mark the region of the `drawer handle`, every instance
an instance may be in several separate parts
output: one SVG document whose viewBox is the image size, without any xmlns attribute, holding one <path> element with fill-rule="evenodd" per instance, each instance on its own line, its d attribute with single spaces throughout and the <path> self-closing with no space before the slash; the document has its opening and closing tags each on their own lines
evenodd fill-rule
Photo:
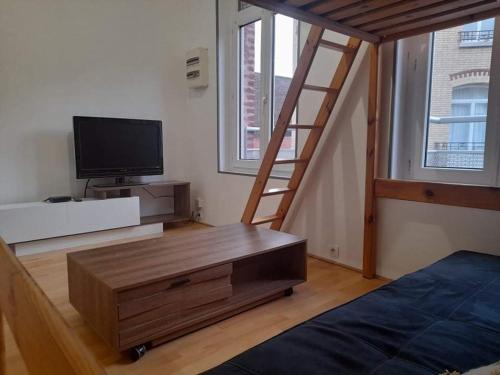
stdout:
<svg viewBox="0 0 500 375">
<path fill-rule="evenodd" d="M 171 282 L 169 289 L 176 288 L 186 284 L 190 282 L 190 280 L 189 278 L 185 278 L 173 282 L 172 284 Z"/>
</svg>

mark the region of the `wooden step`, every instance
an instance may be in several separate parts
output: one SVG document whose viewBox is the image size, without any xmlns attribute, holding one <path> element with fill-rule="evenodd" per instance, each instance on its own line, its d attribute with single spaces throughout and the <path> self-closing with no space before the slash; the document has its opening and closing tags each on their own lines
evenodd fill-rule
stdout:
<svg viewBox="0 0 500 375">
<path fill-rule="evenodd" d="M 332 89 L 333 88 L 319 86 L 313 85 L 304 84 L 303 87 L 303 89 L 314 91 L 317 91 L 324 92 L 332 94 L 337 93 L 338 90 Z"/>
<path fill-rule="evenodd" d="M 346 53 L 354 52 L 356 49 L 349 46 L 348 46 L 333 42 L 322 39 L 320 42 L 320 46 L 330 49 Z"/>
<path fill-rule="evenodd" d="M 280 216 L 276 215 L 268 215 L 270 216 L 266 216 L 254 218 L 251 224 L 254 225 L 258 225 L 272 222 L 277 221 L 282 219 Z"/>
<path fill-rule="evenodd" d="M 321 129 L 320 127 L 312 125 L 297 125 L 293 124 L 288 126 L 289 129 L 303 129 L 310 130 Z"/>
<path fill-rule="evenodd" d="M 275 195 L 284 194 L 288 192 L 292 192 L 296 190 L 289 188 L 272 188 L 262 194 L 263 197 L 267 196 L 271 196 Z"/>
<path fill-rule="evenodd" d="M 274 164 L 292 164 L 305 163 L 308 161 L 305 159 L 278 159 L 274 161 Z"/>
</svg>

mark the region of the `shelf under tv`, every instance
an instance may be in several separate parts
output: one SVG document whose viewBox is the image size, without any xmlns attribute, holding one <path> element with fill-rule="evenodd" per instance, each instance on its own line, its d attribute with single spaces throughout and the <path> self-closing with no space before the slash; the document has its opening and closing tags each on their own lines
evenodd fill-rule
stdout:
<svg viewBox="0 0 500 375">
<path fill-rule="evenodd" d="M 190 220 L 190 216 L 181 216 L 173 214 L 159 214 L 161 215 L 142 216 L 140 219 L 141 225 L 159 223 L 173 223 L 189 221 Z"/>
<path fill-rule="evenodd" d="M 173 199 L 174 213 L 165 213 L 141 216 L 140 220 L 141 225 L 157 223 L 171 223 L 189 221 L 191 217 L 190 204 L 190 183 L 185 181 L 171 180 L 166 181 L 137 184 L 133 183 L 129 185 L 98 185 L 89 187 L 89 191 L 93 193 L 96 198 L 101 199 L 109 199 L 123 197 L 140 196 L 141 191 L 146 190 L 150 195 L 152 189 L 159 198 L 169 197 Z"/>
</svg>

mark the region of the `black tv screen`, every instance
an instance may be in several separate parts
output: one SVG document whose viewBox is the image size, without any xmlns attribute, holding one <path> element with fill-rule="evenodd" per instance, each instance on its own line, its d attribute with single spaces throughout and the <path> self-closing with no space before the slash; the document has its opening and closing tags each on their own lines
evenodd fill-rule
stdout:
<svg viewBox="0 0 500 375">
<path fill-rule="evenodd" d="M 77 179 L 120 176 L 163 175 L 162 126 L 162 121 L 130 119 L 83 117 L 73 117 Z"/>
</svg>

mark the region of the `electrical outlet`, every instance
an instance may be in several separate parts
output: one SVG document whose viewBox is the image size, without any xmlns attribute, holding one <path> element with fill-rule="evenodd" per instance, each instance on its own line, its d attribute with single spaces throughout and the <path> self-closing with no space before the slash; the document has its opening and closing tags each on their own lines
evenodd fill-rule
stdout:
<svg viewBox="0 0 500 375">
<path fill-rule="evenodd" d="M 340 247 L 337 245 L 333 245 L 331 249 L 330 250 L 331 257 L 337 259 L 335 258 L 339 258 L 340 254 Z"/>
</svg>

